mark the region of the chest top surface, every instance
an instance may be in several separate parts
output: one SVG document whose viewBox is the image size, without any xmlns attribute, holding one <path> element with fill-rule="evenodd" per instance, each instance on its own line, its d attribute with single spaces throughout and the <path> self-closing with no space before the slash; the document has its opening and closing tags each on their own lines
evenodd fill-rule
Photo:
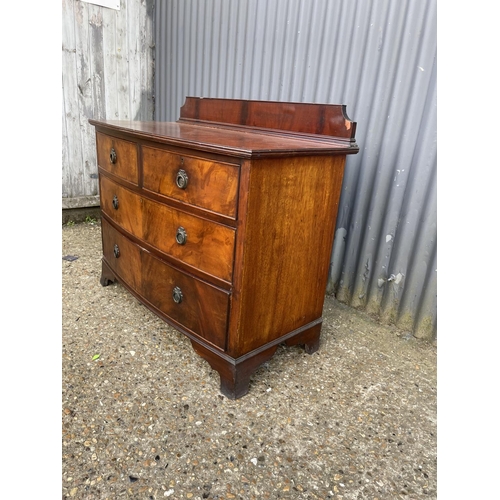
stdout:
<svg viewBox="0 0 500 500">
<path fill-rule="evenodd" d="M 89 120 L 92 125 L 105 130 L 130 134 L 139 139 L 193 148 L 204 151 L 246 158 L 259 157 L 286 156 L 310 154 L 350 154 L 357 153 L 359 149 L 354 138 L 356 123 L 347 118 L 344 105 L 335 105 L 296 103 L 282 103 L 263 101 L 247 101 L 228 99 L 211 99 L 187 97 L 186 102 L 181 109 L 180 119 L 175 122 L 109 120 Z"/>
</svg>

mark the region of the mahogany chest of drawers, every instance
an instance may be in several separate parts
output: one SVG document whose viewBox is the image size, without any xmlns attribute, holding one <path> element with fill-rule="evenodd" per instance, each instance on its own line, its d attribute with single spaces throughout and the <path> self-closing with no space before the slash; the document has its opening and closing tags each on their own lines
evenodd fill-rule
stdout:
<svg viewBox="0 0 500 500">
<path fill-rule="evenodd" d="M 354 138 L 356 124 L 347 118 L 344 105 L 331 105 L 197 98 L 187 97 L 177 122 L 89 121 L 95 126 L 102 220 L 103 253 L 101 282 L 103 286 L 117 280 L 150 309 L 189 338 L 194 348 L 220 374 L 222 394 L 234 399 L 247 393 L 251 374 L 274 354 L 279 344 L 304 345 L 307 353 L 314 353 L 319 347 L 323 305 L 346 155 L 359 151 Z"/>
</svg>

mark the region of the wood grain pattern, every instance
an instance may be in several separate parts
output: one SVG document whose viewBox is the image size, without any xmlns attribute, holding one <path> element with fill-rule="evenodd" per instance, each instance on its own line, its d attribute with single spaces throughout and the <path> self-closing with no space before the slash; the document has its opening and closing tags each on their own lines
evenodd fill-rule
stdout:
<svg viewBox="0 0 500 500">
<path fill-rule="evenodd" d="M 197 157 L 182 155 L 160 149 L 142 146 L 143 162 L 143 188 L 159 193 L 177 200 L 234 218 L 236 217 L 239 170 L 239 165 L 210 161 Z M 180 169 L 184 170 L 188 176 L 188 184 L 185 189 L 181 189 L 176 185 L 175 178 Z"/>
<path fill-rule="evenodd" d="M 137 147 L 136 143 L 120 139 L 107 135 L 98 132 L 96 137 L 97 151 L 97 158 L 99 167 L 136 185 L 138 184 L 138 168 Z M 116 153 L 116 163 L 110 162 L 110 153 L 113 148 Z"/>
<path fill-rule="evenodd" d="M 103 219 L 102 223 L 103 233 L 103 255 L 106 262 L 118 277 L 139 295 L 174 321 L 221 349 L 225 349 L 226 341 L 227 319 L 230 294 L 181 272 L 161 261 L 145 250 L 132 242 Z M 179 287 L 182 293 L 182 301 L 178 303 L 174 302 L 172 294 L 174 287 Z M 115 257 L 114 250 L 116 244 L 119 249 L 119 257 Z"/>
<path fill-rule="evenodd" d="M 238 240 L 235 268 L 242 274 L 235 276 L 235 286 L 242 292 L 234 296 L 231 327 L 233 331 L 228 348 L 231 355 L 238 357 L 262 345 L 321 317 L 333 239 L 334 226 L 344 168 L 345 156 L 328 157 L 311 157 L 288 159 L 256 160 L 252 162 L 247 186 L 243 187 L 248 193 L 244 227 L 244 241 Z"/>
<path fill-rule="evenodd" d="M 101 282 L 105 286 L 116 274 L 150 308 L 189 337 L 195 350 L 220 374 L 222 394 L 235 399 L 247 393 L 252 373 L 274 354 L 279 344 L 302 345 L 310 355 L 319 348 L 324 297 L 346 156 L 359 150 L 354 141 L 355 123 L 347 119 L 344 106 L 279 103 L 258 103 L 250 101 L 188 99 L 182 120 L 177 123 L 113 122 L 94 122 L 98 134 L 109 134 L 138 145 L 139 156 L 125 155 L 124 165 L 132 165 L 138 160 L 139 184 L 134 186 L 102 169 L 100 178 L 104 252 Z M 175 178 L 181 166 L 188 170 L 192 191 L 176 189 Z M 115 240 L 123 244 L 125 259 L 113 257 L 112 248 Z M 186 231 L 187 239 L 181 244 L 175 238 L 179 227 Z M 183 300 L 172 301 L 173 287 L 178 287 Z M 131 270 L 121 263 L 121 259 L 130 264 Z"/>
<path fill-rule="evenodd" d="M 168 316 L 184 327 L 221 349 L 225 350 L 226 342 L 227 319 L 229 304 L 229 293 L 221 290 L 181 272 L 157 259 L 150 254 L 144 253 L 142 257 L 142 282 L 141 295 Z M 173 290 L 177 286 L 182 294 L 182 302 L 176 303 L 173 299 Z"/>
<path fill-rule="evenodd" d="M 306 134 L 324 135 L 351 140 L 355 135 L 356 123 L 351 121 L 347 115 L 345 105 L 303 103 L 291 102 L 255 101 L 232 99 L 206 98 L 198 98 L 187 96 L 180 113 L 180 121 L 190 120 L 215 122 L 259 128 L 276 129 L 282 132 L 295 132 Z"/>
<path fill-rule="evenodd" d="M 109 267 L 120 279 L 129 285 L 133 289 L 139 292 L 141 289 L 142 278 L 140 248 L 117 231 L 103 217 L 102 222 L 103 259 Z M 114 253 L 115 244 L 117 245 L 120 253 L 118 259 Z"/>
<path fill-rule="evenodd" d="M 344 153 L 349 154 L 357 153 L 359 148 L 355 143 L 334 137 L 323 136 L 283 134 L 270 133 L 263 130 L 224 128 L 199 123 L 169 122 L 154 122 L 132 121 L 128 122 L 111 120 L 100 121 L 90 120 L 98 129 L 104 126 L 110 131 L 117 132 L 133 132 L 139 140 L 157 141 L 161 144 L 194 148 L 198 151 L 221 154 L 238 158 L 286 157 L 315 154 L 327 155 Z"/>
<path fill-rule="evenodd" d="M 130 234 L 139 238 L 170 256 L 211 275 L 216 276 L 229 282 L 232 276 L 235 239 L 235 229 L 185 213 L 142 196 L 114 182 L 105 176 L 101 176 L 101 210 Z M 176 234 L 179 227 L 185 228 L 187 240 L 184 245 L 177 244 Z M 118 202 L 118 210 L 113 207 L 113 199 L 116 195 Z"/>
</svg>

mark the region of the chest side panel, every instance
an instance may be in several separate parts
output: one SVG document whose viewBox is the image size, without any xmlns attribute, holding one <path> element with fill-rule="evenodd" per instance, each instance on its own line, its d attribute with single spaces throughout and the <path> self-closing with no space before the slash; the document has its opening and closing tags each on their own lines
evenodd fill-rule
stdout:
<svg viewBox="0 0 500 500">
<path fill-rule="evenodd" d="M 258 160 L 252 161 L 249 174 L 247 200 L 244 221 L 244 241 L 238 241 L 237 258 L 238 275 L 235 279 L 239 293 L 235 296 L 232 323 L 233 333 L 229 348 L 233 356 L 240 356 L 307 324 L 321 318 L 326 286 L 336 218 L 346 156 L 328 157 L 304 157 Z"/>
</svg>

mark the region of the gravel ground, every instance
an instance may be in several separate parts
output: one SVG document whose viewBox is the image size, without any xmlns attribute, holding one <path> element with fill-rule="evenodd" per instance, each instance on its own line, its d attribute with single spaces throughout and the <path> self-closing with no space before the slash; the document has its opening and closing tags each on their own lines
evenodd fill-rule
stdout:
<svg viewBox="0 0 500 500">
<path fill-rule="evenodd" d="M 188 339 L 161 321 L 118 284 L 100 287 L 100 221 L 62 227 L 62 256 L 76 256 L 76 261 L 62 260 L 62 349 L 62 497 L 80 499 L 246 499 L 433 499 L 437 498 L 436 381 L 436 347 L 391 327 L 379 325 L 367 316 L 326 296 L 320 351 L 308 356 L 301 347 L 279 348 L 275 356 L 253 374 L 248 395 L 234 402 L 219 394 L 219 375 L 194 352 Z"/>
</svg>

